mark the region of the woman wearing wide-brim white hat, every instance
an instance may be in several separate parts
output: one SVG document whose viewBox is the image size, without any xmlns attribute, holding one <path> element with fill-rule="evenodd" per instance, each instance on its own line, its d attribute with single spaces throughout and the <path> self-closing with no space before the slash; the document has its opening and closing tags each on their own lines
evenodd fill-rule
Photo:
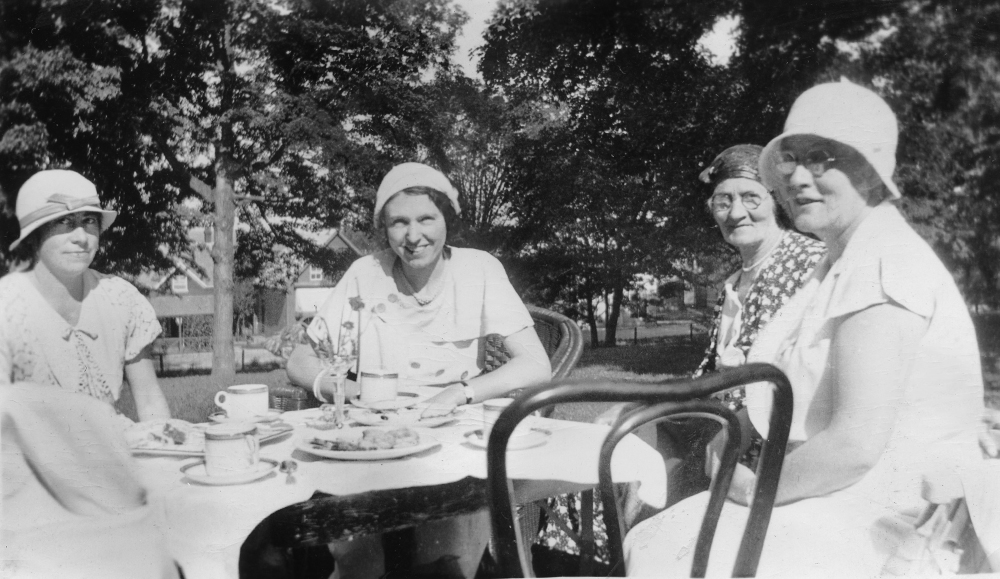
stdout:
<svg viewBox="0 0 1000 579">
<path fill-rule="evenodd" d="M 759 162 L 764 186 L 777 191 L 798 229 L 816 235 L 829 249 L 809 280 L 759 334 L 747 361 L 773 363 L 787 374 L 795 396 L 789 441 L 757 574 L 770 577 L 834 576 L 867 577 L 894 572 L 896 550 L 915 533 L 913 524 L 922 507 L 921 478 L 928 470 L 957 469 L 981 460 L 978 444 L 983 408 L 983 388 L 976 337 L 968 311 L 953 280 L 933 251 L 908 225 L 893 202 L 901 193 L 892 180 L 898 131 L 895 116 L 885 102 L 872 91 L 846 81 L 817 85 L 795 101 L 782 133 L 765 147 Z M 691 556 L 683 556 L 705 511 L 707 493 L 701 493 L 634 527 L 625 540 L 629 574 L 671 576 L 690 573 Z M 756 474 L 742 468 L 734 476 L 710 557 L 708 575 L 730 574 L 756 483 Z M 755 427 L 767 439 L 770 389 L 747 387 L 747 407 Z"/>
<path fill-rule="evenodd" d="M 100 235 L 116 220 L 117 212 L 102 208 L 95 185 L 77 172 L 66 170 L 45 170 L 30 177 L 20 188 L 15 206 L 21 234 L 10 246 L 14 261 L 13 271 L 0 279 L 0 383 L 19 381 L 53 384 L 70 391 L 86 393 L 111 405 L 119 399 L 126 376 L 134 396 L 140 420 L 169 419 L 169 409 L 156 378 L 148 348 L 161 331 L 151 304 L 129 283 L 117 277 L 99 273 L 89 268 L 99 248 Z"/>
</svg>

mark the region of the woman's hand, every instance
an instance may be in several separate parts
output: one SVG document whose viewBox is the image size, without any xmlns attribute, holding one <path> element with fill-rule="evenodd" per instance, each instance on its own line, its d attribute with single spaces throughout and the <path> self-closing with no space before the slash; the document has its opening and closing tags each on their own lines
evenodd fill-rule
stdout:
<svg viewBox="0 0 1000 579">
<path fill-rule="evenodd" d="M 427 418 L 441 416 L 449 414 L 453 412 L 455 408 L 466 403 L 466 398 L 462 383 L 455 383 L 445 388 L 439 393 L 427 400 L 427 407 L 421 415 L 421 418 Z"/>
<path fill-rule="evenodd" d="M 980 443 L 983 451 L 989 458 L 1000 458 L 1000 410 L 992 409 L 987 409 L 983 419 L 986 424 L 986 431 L 980 434 Z"/>
</svg>

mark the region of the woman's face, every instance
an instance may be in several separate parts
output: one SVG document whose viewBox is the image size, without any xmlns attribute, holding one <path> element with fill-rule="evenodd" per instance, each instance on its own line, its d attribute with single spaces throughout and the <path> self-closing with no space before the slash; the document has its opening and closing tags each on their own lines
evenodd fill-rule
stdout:
<svg viewBox="0 0 1000 579">
<path fill-rule="evenodd" d="M 91 265 L 99 246 L 99 237 L 101 230 L 101 214 L 89 212 L 80 212 L 64 216 L 43 226 L 37 256 L 38 262 L 42 264 L 55 275 L 80 275 Z"/>
<path fill-rule="evenodd" d="M 763 185 L 755 180 L 747 178 L 729 178 L 719 183 L 715 188 L 709 202 L 714 218 L 726 242 L 738 248 L 752 247 L 763 242 L 779 228 L 776 218 L 774 199 Z"/>
<path fill-rule="evenodd" d="M 814 234 L 825 240 L 835 238 L 857 224 L 867 212 L 872 190 L 880 184 L 878 177 L 861 155 L 851 148 L 836 142 L 810 135 L 788 137 L 782 141 L 780 153 L 791 171 L 780 184 L 779 193 L 788 209 L 797 229 Z"/>
<path fill-rule="evenodd" d="M 401 259 L 404 267 L 419 270 L 435 266 L 443 251 L 447 235 L 447 229 L 444 215 L 427 195 L 411 195 L 403 193 L 398 193 L 384 205 L 383 213 L 387 237 L 391 248 Z"/>
</svg>

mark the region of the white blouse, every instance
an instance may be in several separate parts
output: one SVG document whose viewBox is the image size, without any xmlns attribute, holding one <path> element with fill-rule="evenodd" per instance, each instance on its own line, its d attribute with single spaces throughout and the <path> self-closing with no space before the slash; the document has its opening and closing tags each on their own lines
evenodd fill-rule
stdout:
<svg viewBox="0 0 1000 579">
<path fill-rule="evenodd" d="M 310 339 L 317 341 L 324 338 L 323 321 L 330 334 L 337 333 L 331 341 L 336 348 L 345 332 L 359 345 L 358 371 L 366 372 L 383 370 L 399 374 L 400 386 L 445 384 L 473 377 L 481 373 L 482 367 L 479 358 L 479 340 L 490 333 L 508 336 L 534 325 L 530 315 L 510 283 L 501 263 L 488 253 L 468 248 L 448 248 L 449 253 L 440 292 L 423 306 L 411 296 L 403 293 L 393 277 L 393 266 L 398 256 L 388 250 L 358 259 L 350 267 L 307 329 Z"/>
<path fill-rule="evenodd" d="M 0 278 L 0 383 L 29 382 L 57 385 L 69 391 L 86 393 L 101 400 L 112 403 L 119 398 L 124 377 L 124 364 L 137 356 L 160 334 L 161 329 L 152 306 L 131 284 L 120 278 L 89 270 L 84 275 L 85 293 L 78 322 L 73 327 L 51 306 L 32 284 L 29 272 L 15 272 Z"/>
</svg>

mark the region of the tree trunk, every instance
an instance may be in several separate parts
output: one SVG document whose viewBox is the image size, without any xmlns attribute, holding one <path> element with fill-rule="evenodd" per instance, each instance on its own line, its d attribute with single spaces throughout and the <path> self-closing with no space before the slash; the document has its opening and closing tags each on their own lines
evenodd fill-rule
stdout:
<svg viewBox="0 0 1000 579">
<path fill-rule="evenodd" d="M 228 171 L 228 157 L 221 155 L 216 167 L 215 206 L 214 213 L 214 244 L 211 254 L 214 262 L 213 279 L 214 312 L 213 327 L 213 353 L 212 376 L 214 384 L 221 386 L 227 386 L 235 383 L 235 354 L 233 332 L 234 259 L 235 253 L 234 233 L 235 229 L 235 208 L 232 183 Z"/>
<path fill-rule="evenodd" d="M 593 296 L 588 293 L 586 297 L 587 307 L 586 316 L 586 320 L 590 329 L 590 336 L 591 334 L 590 344 L 595 348 L 600 346 L 594 305 L 593 302 Z"/>
<path fill-rule="evenodd" d="M 616 347 L 616 329 L 620 314 L 623 297 L 623 284 L 619 275 L 613 290 L 613 305 L 606 302 L 607 321 L 605 327 L 605 347 Z"/>
</svg>

